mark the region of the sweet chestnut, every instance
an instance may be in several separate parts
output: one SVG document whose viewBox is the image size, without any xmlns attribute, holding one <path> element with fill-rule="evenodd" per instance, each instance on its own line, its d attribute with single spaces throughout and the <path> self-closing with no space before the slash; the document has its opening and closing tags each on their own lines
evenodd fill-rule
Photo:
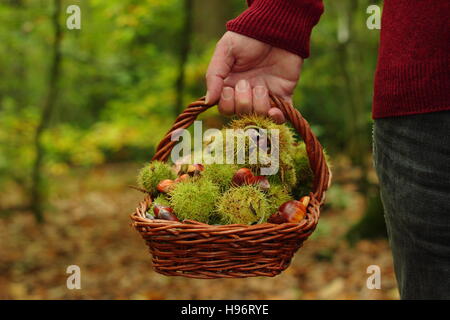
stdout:
<svg viewBox="0 0 450 320">
<path fill-rule="evenodd" d="M 256 176 L 251 178 L 248 184 L 252 184 L 258 186 L 262 191 L 267 192 L 270 188 L 270 184 L 266 176 Z"/>
<path fill-rule="evenodd" d="M 232 184 L 236 186 L 241 186 L 249 183 L 253 178 L 254 177 L 253 174 L 250 169 L 246 168 L 242 168 L 238 170 L 237 170 L 232 179 Z"/>
<path fill-rule="evenodd" d="M 306 213 L 306 208 L 302 202 L 296 200 L 292 200 L 286 202 L 281 205 L 276 213 L 270 216 L 268 220 L 269 223 L 274 223 L 278 224 L 285 223 L 297 223 L 301 221 L 305 217 Z"/>
<path fill-rule="evenodd" d="M 182 174 L 182 175 L 177 178 L 176 178 L 174 182 L 177 183 L 187 180 L 190 177 L 189 174 Z"/>
<path fill-rule="evenodd" d="M 169 179 L 164 179 L 166 180 L 162 180 L 157 186 L 157 190 L 160 192 L 165 193 L 169 192 L 172 187 L 173 187 L 175 183 L 173 180 Z"/>
<path fill-rule="evenodd" d="M 305 217 L 306 213 L 306 208 L 303 204 L 302 202 L 296 200 L 292 200 L 284 203 L 279 207 L 278 211 L 280 215 L 286 222 L 297 223 L 299 222 Z"/>
<path fill-rule="evenodd" d="M 162 210 L 165 211 L 170 212 L 168 213 L 173 213 L 173 209 L 170 207 L 158 204 L 154 204 L 153 209 L 153 210 L 155 217 L 159 217 L 159 215 Z"/>
<path fill-rule="evenodd" d="M 179 220 L 172 212 L 165 209 L 161 209 L 157 218 L 160 219 L 172 221 L 179 221 Z"/>
</svg>

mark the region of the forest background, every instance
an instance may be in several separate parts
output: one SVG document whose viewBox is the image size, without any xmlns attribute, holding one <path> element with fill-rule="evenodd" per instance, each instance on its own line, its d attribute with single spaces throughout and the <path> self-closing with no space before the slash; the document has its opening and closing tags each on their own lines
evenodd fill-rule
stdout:
<svg viewBox="0 0 450 320">
<path fill-rule="evenodd" d="M 157 144 L 184 106 L 205 93 L 204 75 L 216 42 L 225 31 L 225 23 L 244 10 L 247 4 L 242 0 L 2 0 L 0 4 L 0 225 L 0 299 L 94 298 L 109 299 L 336 299 L 377 299 L 398 297 L 376 179 L 371 160 L 371 102 L 380 30 L 367 28 L 366 20 L 372 15 L 366 11 L 370 5 L 382 6 L 379 0 L 358 0 L 325 1 L 325 12 L 312 34 L 311 57 L 305 61 L 293 102 L 309 122 L 330 156 L 335 177 L 317 231 L 299 252 L 288 270 L 274 279 L 254 279 L 205 281 L 164 277 L 153 272 L 146 246 L 129 225 L 129 215 L 143 195 L 127 186 L 134 183 L 138 169 L 151 158 Z M 70 265 L 79 265 L 83 274 L 81 290 L 68 290 L 66 286 L 66 268 Z M 366 285 L 369 265 L 378 265 L 382 273 L 382 289 L 370 290 Z M 229 120 L 212 110 L 201 116 L 207 127 L 220 127 Z M 81 29 L 69 29 L 66 22 L 74 11 L 66 12 L 71 5 L 78 5 L 81 13 Z"/>
</svg>

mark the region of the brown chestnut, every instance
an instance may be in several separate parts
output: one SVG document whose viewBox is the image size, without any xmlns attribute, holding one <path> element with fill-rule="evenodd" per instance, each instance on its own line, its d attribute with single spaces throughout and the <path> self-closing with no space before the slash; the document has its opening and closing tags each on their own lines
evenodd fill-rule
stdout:
<svg viewBox="0 0 450 320">
<path fill-rule="evenodd" d="M 301 221 L 305 217 L 306 213 L 306 208 L 302 202 L 296 200 L 292 200 L 284 203 L 278 209 L 277 213 L 271 215 L 268 220 L 269 223 L 274 223 L 278 224 L 285 223 L 297 223 Z"/>
<path fill-rule="evenodd" d="M 187 173 L 189 164 L 177 164 L 176 167 L 177 174 L 180 176 Z"/>
<path fill-rule="evenodd" d="M 164 179 L 166 180 L 162 180 L 157 186 L 157 190 L 160 192 L 166 193 L 170 191 L 170 189 L 174 186 L 175 182 L 174 181 L 169 179 Z"/>
<path fill-rule="evenodd" d="M 189 164 L 187 168 L 187 172 L 188 174 L 192 174 L 197 170 L 195 166 L 191 164 Z"/>
<path fill-rule="evenodd" d="M 250 169 L 246 168 L 242 168 L 238 170 L 237 170 L 232 179 L 232 184 L 236 186 L 241 186 L 249 183 L 253 178 L 254 177 L 253 174 Z"/>
<path fill-rule="evenodd" d="M 195 164 L 193 165 L 197 171 L 203 171 L 204 169 L 204 165 L 199 163 L 197 164 Z"/>
<path fill-rule="evenodd" d="M 270 188 L 270 184 L 266 176 L 256 176 L 251 178 L 248 184 L 252 184 L 258 186 L 262 191 L 267 192 Z"/>
<path fill-rule="evenodd" d="M 304 196 L 300 198 L 300 202 L 302 202 L 302 203 L 305 207 L 305 208 L 309 205 L 310 199 L 310 197 L 308 196 Z"/>
<path fill-rule="evenodd" d="M 154 203 L 153 210 L 155 217 L 158 217 L 160 213 L 162 210 L 167 211 L 171 213 L 173 213 L 173 209 L 170 207 Z"/>
<path fill-rule="evenodd" d="M 190 177 L 189 174 L 182 174 L 182 175 L 177 178 L 176 178 L 174 182 L 177 183 L 187 180 Z"/>
<path fill-rule="evenodd" d="M 281 217 L 279 212 L 276 212 L 269 217 L 268 221 L 269 223 L 280 224 L 286 222 L 283 217 Z"/>
<path fill-rule="evenodd" d="M 147 212 L 145 215 L 146 218 L 150 220 L 154 220 L 155 218 L 155 216 Z"/>
<path fill-rule="evenodd" d="M 280 206 L 278 210 L 280 217 L 284 219 L 286 221 L 284 222 L 297 223 L 299 222 L 305 217 L 306 213 L 306 208 L 303 204 L 302 202 L 296 200 L 292 200 L 284 203 Z"/>
<path fill-rule="evenodd" d="M 160 219 L 172 221 L 179 221 L 177 217 L 171 212 L 165 209 L 161 209 L 157 218 Z"/>
</svg>

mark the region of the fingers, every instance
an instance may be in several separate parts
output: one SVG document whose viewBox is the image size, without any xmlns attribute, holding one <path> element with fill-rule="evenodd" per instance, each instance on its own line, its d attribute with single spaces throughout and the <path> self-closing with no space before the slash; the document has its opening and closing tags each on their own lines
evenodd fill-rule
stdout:
<svg viewBox="0 0 450 320">
<path fill-rule="evenodd" d="M 269 117 L 272 118 L 273 121 L 278 124 L 282 124 L 286 122 L 286 118 L 280 109 L 273 107 L 274 108 L 271 107 L 268 112 Z M 292 97 L 284 97 L 283 100 L 292 105 Z"/>
<path fill-rule="evenodd" d="M 249 83 L 245 80 L 240 80 L 236 85 L 234 89 L 231 87 L 224 87 L 221 96 L 219 103 L 219 110 L 223 115 L 244 114 L 249 114 L 253 112 L 253 93 Z"/>
<path fill-rule="evenodd" d="M 236 114 L 248 114 L 252 113 L 253 109 L 253 97 L 252 90 L 248 81 L 246 80 L 241 80 L 236 84 L 235 91 L 235 110 Z"/>
<path fill-rule="evenodd" d="M 270 108 L 268 112 L 269 117 L 272 118 L 273 121 L 278 124 L 282 124 L 282 123 L 286 122 L 286 121 L 285 117 L 280 109 L 276 108 Z"/>
<path fill-rule="evenodd" d="M 230 116 L 234 114 L 235 112 L 235 106 L 234 89 L 230 87 L 224 87 L 221 96 L 221 98 L 218 105 L 218 109 L 220 113 L 226 116 Z"/>
<path fill-rule="evenodd" d="M 253 105 L 254 113 L 258 114 L 259 115 L 267 115 L 270 108 L 270 105 L 268 95 L 268 91 L 266 87 L 264 86 L 258 85 L 253 88 Z"/>
<path fill-rule="evenodd" d="M 234 89 L 228 86 L 224 87 L 221 96 L 219 103 L 219 110 L 223 115 L 244 114 L 249 114 L 253 113 L 261 115 L 268 115 L 270 108 L 268 93 L 268 89 L 264 86 L 258 85 L 252 89 L 248 81 L 244 80 L 239 80 Z M 274 111 L 274 116 L 277 121 L 283 122 L 284 118 L 281 112 Z"/>
<path fill-rule="evenodd" d="M 214 53 L 207 70 L 206 77 L 207 94 L 206 95 L 205 102 L 208 104 L 213 104 L 217 102 L 220 98 L 223 86 L 224 80 L 228 75 L 234 62 L 234 59 L 231 54 L 231 48 L 228 44 L 226 40 L 221 40 L 217 45 Z"/>
</svg>

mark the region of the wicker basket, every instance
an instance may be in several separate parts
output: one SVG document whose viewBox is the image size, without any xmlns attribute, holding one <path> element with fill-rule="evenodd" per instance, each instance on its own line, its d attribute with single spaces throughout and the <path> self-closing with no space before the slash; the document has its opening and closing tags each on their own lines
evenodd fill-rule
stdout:
<svg viewBox="0 0 450 320">
<path fill-rule="evenodd" d="M 295 108 L 276 97 L 271 95 L 272 106 L 278 107 L 305 141 L 309 162 L 314 175 L 313 190 L 305 219 L 298 223 L 242 225 L 210 225 L 190 220 L 178 222 L 157 219 L 153 221 L 144 217 L 153 200 L 148 196 L 142 201 L 131 216 L 132 224 L 146 242 L 153 258 L 153 266 L 156 272 L 169 276 L 180 276 L 205 279 L 220 278 L 238 278 L 260 276 L 274 277 L 288 267 L 292 257 L 314 230 L 318 222 L 321 206 L 331 179 L 331 174 L 326 163 L 321 145 L 312 132 L 307 122 Z M 175 143 L 170 138 L 172 133 L 179 128 L 187 128 L 194 122 L 198 115 L 213 106 L 205 104 L 203 97 L 188 106 L 177 118 L 173 126 L 158 145 L 156 153 L 152 160 L 166 161 Z"/>
</svg>

